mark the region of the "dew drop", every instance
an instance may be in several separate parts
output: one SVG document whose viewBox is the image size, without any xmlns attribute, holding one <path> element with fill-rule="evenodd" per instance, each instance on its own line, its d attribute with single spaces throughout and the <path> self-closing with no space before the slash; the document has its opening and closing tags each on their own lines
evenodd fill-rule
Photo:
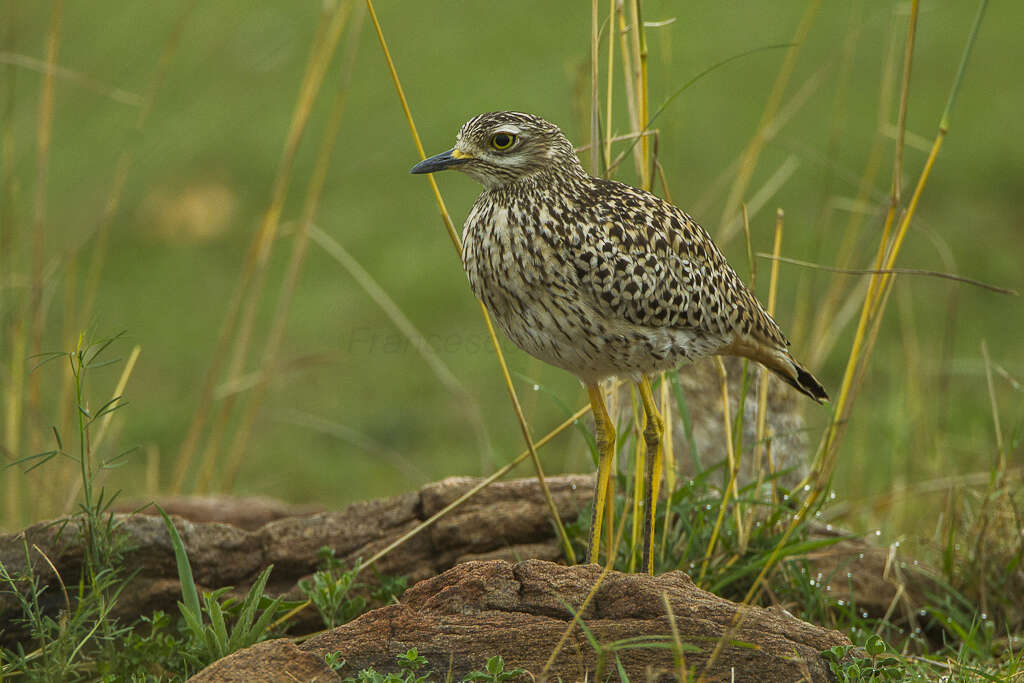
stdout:
<svg viewBox="0 0 1024 683">
<path fill-rule="evenodd" d="M 803 488 L 803 489 L 805 492 L 809 492 L 811 488 L 809 484 L 805 484 Z"/>
<path fill-rule="evenodd" d="M 881 531 L 880 529 L 876 529 L 874 533 L 876 537 L 880 536 L 881 535 Z"/>
<path fill-rule="evenodd" d="M 868 614 L 866 611 L 862 611 L 861 614 L 862 618 L 868 618 L 869 615 Z"/>
<path fill-rule="evenodd" d="M 926 609 L 920 609 L 919 612 L 919 616 L 923 616 L 922 617 L 927 615 L 927 613 Z"/>
<path fill-rule="evenodd" d="M 540 388 L 539 384 L 534 384 L 532 388 L 533 388 L 534 391 L 539 391 L 540 389 Z"/>
<path fill-rule="evenodd" d="M 826 529 L 827 531 L 831 531 L 833 530 L 833 526 L 830 524 L 826 524 Z"/>
</svg>

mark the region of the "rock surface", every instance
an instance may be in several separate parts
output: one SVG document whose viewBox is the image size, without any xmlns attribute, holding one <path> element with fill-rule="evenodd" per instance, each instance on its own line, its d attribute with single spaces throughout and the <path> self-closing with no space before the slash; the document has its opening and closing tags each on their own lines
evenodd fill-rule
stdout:
<svg viewBox="0 0 1024 683">
<path fill-rule="evenodd" d="M 222 514 L 210 499 L 173 505 L 175 510 L 208 521 L 223 516 L 240 523 L 269 516 L 273 520 L 252 530 L 218 522 L 174 518 L 189 553 L 195 579 L 203 590 L 235 585 L 237 594 L 246 591 L 260 570 L 269 563 L 275 564 L 267 592 L 301 599 L 296 583 L 316 570 L 318 548 L 327 544 L 348 564 L 371 556 L 472 488 L 479 480 L 468 478 L 450 478 L 397 497 L 353 504 L 340 511 L 278 518 L 287 507 L 274 502 L 261 511 L 261 500 L 226 501 Z M 382 573 L 407 576 L 410 585 L 468 560 L 537 558 L 557 561 L 561 556 L 539 487 L 533 478 L 496 483 L 381 560 L 377 567 Z M 831 588 L 834 598 L 843 598 L 878 619 L 889 611 L 897 621 L 914 627 L 918 607 L 934 587 L 926 569 L 899 561 L 889 551 L 858 540 L 843 540 L 835 545 L 789 561 L 802 561 Z M 161 519 L 147 514 L 117 515 L 130 547 L 124 563 L 137 573 L 115 606 L 116 614 L 128 623 L 159 608 L 174 614 L 181 595 L 171 543 Z M 55 615 L 64 601 L 49 559 L 67 586 L 76 584 L 83 558 L 75 525 L 36 524 L 19 534 L 0 536 L 0 561 L 13 576 L 25 573 L 25 541 L 37 578 L 49 588 L 41 595 L 42 605 Z M 550 477 L 549 484 L 563 520 L 571 521 L 589 505 L 593 476 Z M 18 608 L 12 595 L 0 591 L 0 643 L 13 644 L 21 635 L 8 621 Z M 318 620 L 309 609 L 294 626 L 295 633 L 318 628 Z"/>
<path fill-rule="evenodd" d="M 327 545 L 350 566 L 357 558 L 367 559 L 472 488 L 480 480 L 469 478 L 450 478 L 392 498 L 355 503 L 339 511 L 275 519 L 252 531 L 224 523 L 173 518 L 188 552 L 195 580 L 202 591 L 233 585 L 238 593 L 246 590 L 264 566 L 275 565 L 266 592 L 301 599 L 296 583 L 317 569 L 317 550 Z M 537 481 L 525 479 L 495 483 L 376 563 L 377 570 L 385 574 L 407 576 L 409 584 L 440 573 L 460 561 L 485 557 L 558 559 L 561 555 Z M 126 536 L 125 568 L 137 573 L 117 602 L 114 614 L 129 621 L 158 609 L 176 614 L 181 593 L 171 543 L 161 518 L 152 514 L 117 514 L 114 519 Z M 0 536 L 0 561 L 13 577 L 26 574 L 26 541 L 34 573 L 47 589 L 42 595 L 44 606 L 54 612 L 64 605 L 53 564 L 66 586 L 76 584 L 83 562 L 80 533 L 75 523 L 55 522 L 36 524 L 17 534 Z M 562 520 L 572 521 L 589 505 L 593 476 L 572 475 L 547 479 Z M 0 592 L 0 624 L 18 609 L 13 595 Z M 207 503 L 199 506 L 178 505 L 178 511 L 200 510 L 199 519 L 208 520 L 214 514 Z M 0 631 L 0 642 L 14 642 L 21 635 L 13 628 Z M 237 519 L 236 505 L 227 506 L 227 514 Z M 317 622 L 298 623 L 295 628 L 316 627 Z M 250 509 L 244 516 L 248 520 L 260 515 Z M 304 615 L 312 621 L 316 616 L 309 611 Z"/>
<path fill-rule="evenodd" d="M 507 669 L 522 668 L 529 672 L 519 679 L 601 680 L 616 669 L 616 657 L 632 680 L 673 680 L 678 672 L 677 642 L 687 670 L 711 681 L 763 681 L 830 680 L 829 668 L 817 652 L 850 642 L 843 634 L 803 622 L 781 610 L 741 606 L 697 588 L 686 574 L 676 571 L 653 577 L 610 572 L 602 579 L 602 568 L 596 565 L 569 567 L 539 560 L 519 562 L 485 561 L 463 563 L 408 590 L 400 603 L 381 608 L 296 646 L 288 640 L 272 641 L 237 653 L 204 669 L 192 680 L 206 682 L 262 680 L 333 680 L 337 676 L 322 666 L 325 654 L 338 653 L 347 663 L 340 673 L 348 677 L 370 666 L 381 672 L 396 670 L 396 656 L 415 646 L 439 680 L 450 673 L 455 680 L 484 667 L 486 657 L 501 653 Z M 570 625 L 576 611 L 599 646 L 595 648 L 579 625 Z M 622 647 L 623 639 L 633 639 L 634 646 Z"/>
</svg>

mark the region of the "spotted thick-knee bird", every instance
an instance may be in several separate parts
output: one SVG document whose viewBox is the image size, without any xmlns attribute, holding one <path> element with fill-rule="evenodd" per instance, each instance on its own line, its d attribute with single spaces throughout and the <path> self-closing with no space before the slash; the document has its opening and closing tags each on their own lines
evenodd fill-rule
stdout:
<svg viewBox="0 0 1024 683">
<path fill-rule="evenodd" d="M 415 164 L 411 173 L 430 173 L 446 169 L 460 170 L 484 185 L 463 227 L 463 263 L 473 290 L 508 337 L 529 354 L 576 375 L 586 386 L 593 410 L 600 458 L 588 553 L 591 563 L 598 559 L 602 522 L 611 510 L 606 504 L 615 438 L 599 384 L 611 376 L 627 377 L 638 384 L 645 411 L 646 468 L 643 567 L 652 573 L 653 523 L 661 471 L 660 446 L 662 423 L 651 392 L 649 376 L 708 355 L 738 355 L 759 362 L 797 390 L 820 403 L 828 399 L 823 386 L 791 356 L 784 333 L 727 262 L 707 232 L 682 210 L 645 190 L 587 174 L 573 148 L 557 126 L 529 113 L 495 112 L 473 117 L 460 128 L 454 148 Z"/>
</svg>

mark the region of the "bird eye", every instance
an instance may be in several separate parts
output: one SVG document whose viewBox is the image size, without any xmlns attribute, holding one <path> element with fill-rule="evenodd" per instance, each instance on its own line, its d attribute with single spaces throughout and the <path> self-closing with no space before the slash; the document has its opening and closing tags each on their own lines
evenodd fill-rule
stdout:
<svg viewBox="0 0 1024 683">
<path fill-rule="evenodd" d="M 491 139 L 491 146 L 498 151 L 507 150 L 515 144 L 517 138 L 514 134 L 499 132 L 494 135 Z"/>
</svg>

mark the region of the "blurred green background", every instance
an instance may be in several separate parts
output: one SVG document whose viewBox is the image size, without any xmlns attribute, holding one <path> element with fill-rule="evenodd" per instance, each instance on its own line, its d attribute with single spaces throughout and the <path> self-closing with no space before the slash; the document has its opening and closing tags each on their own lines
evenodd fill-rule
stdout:
<svg viewBox="0 0 1024 683">
<path fill-rule="evenodd" d="M 95 305 L 76 317 L 99 337 L 126 331 L 114 355 L 142 346 L 110 450 L 142 446 L 104 482 L 136 499 L 166 490 L 248 248 L 267 206 L 316 27 L 329 3 L 254 0 L 193 3 L 64 2 L 57 63 L 78 76 L 57 78 L 45 202 L 46 320 L 42 350 L 68 349 L 64 305 L 70 285 L 83 289 L 96 233 L 122 153 L 131 160 L 120 206 L 114 217 Z M 449 475 L 487 474 L 522 450 L 522 442 L 480 316 L 424 178 L 407 175 L 417 155 L 372 28 L 367 20 L 358 32 L 346 30 L 299 151 L 246 370 L 258 361 L 334 89 L 348 83 L 347 105 L 316 222 L 357 260 L 421 332 L 464 390 L 448 388 L 347 271 L 314 244 L 302 269 L 275 373 L 233 490 L 335 507 L 357 499 L 394 494 Z M 1019 384 L 1024 374 L 1022 300 L 941 279 L 900 278 L 842 450 L 835 488 L 852 502 L 928 479 L 988 470 L 997 456 L 980 344 L 985 339 L 996 371 L 995 392 L 1008 445 L 1024 417 Z M 428 155 L 449 148 L 461 123 L 475 113 L 506 108 L 534 112 L 558 123 L 577 145 L 588 141 L 590 3 L 381 2 L 376 6 Z M 819 8 L 784 97 L 784 108 L 818 72 L 806 102 L 762 152 L 747 199 L 792 157 L 797 169 L 751 220 L 753 249 L 769 252 L 776 206 L 786 211 L 783 255 L 833 264 L 872 142 L 896 119 L 896 98 L 878 114 L 883 66 L 895 31 L 897 93 L 907 15 L 905 2 L 824 2 Z M 943 148 L 899 260 L 902 266 L 952 272 L 1023 290 L 1024 92 L 1020 75 L 1024 5 L 994 2 L 983 24 Z M 786 50 L 759 51 L 715 71 L 681 94 L 658 120 L 658 153 L 673 199 L 715 235 L 735 162 L 753 135 Z M 26 296 L 36 211 L 37 135 L 44 58 L 53 4 L 12 1 L 1 5 L 4 184 L 0 383 L 9 404 L 13 367 L 25 361 L 11 341 Z M 651 110 L 689 79 L 713 64 L 754 48 L 789 43 L 808 6 L 805 2 L 645 2 L 648 27 Z M 934 136 L 976 9 L 974 1 L 924 2 L 913 61 L 904 180 L 908 197 Z M 585 399 L 576 380 L 504 344 L 535 435 L 542 435 Z M 797 357 L 807 357 L 819 296 L 836 277 L 859 308 L 858 278 L 782 266 L 777 319 L 793 338 Z M 16 450 L 5 422 L 8 460 L 53 446 L 49 426 L 58 422 L 61 367 L 40 368 L 41 410 L 23 416 Z M 853 265 L 869 268 L 891 182 L 893 139 L 887 138 Z M 587 471 L 591 464 L 582 438 L 569 433 L 541 452 L 549 472 Z M 854 327 L 848 323 L 814 371 L 833 393 L 840 383 Z M 460 225 L 479 189 L 471 180 L 452 173 L 438 178 L 452 217 Z M 911 497 L 892 510 L 858 507 L 864 525 L 882 519 L 894 533 L 920 522 Z M 27 476 L 12 468 L 0 474 L 25 492 L 18 520 L 0 519 L 8 529 L 23 521 L 46 478 L 45 466 Z M 181 30 L 143 129 L 135 131 L 136 98 L 147 93 L 168 40 Z M 92 402 L 105 401 L 120 370 L 97 370 Z M 722 246 L 738 271 L 747 273 L 741 237 Z M 620 72 L 614 131 L 628 133 Z M 807 406 L 813 444 L 828 416 Z M 352 71 L 339 67 L 352 40 L 359 40 Z M 619 177 L 635 181 L 628 162 Z"/>
</svg>

